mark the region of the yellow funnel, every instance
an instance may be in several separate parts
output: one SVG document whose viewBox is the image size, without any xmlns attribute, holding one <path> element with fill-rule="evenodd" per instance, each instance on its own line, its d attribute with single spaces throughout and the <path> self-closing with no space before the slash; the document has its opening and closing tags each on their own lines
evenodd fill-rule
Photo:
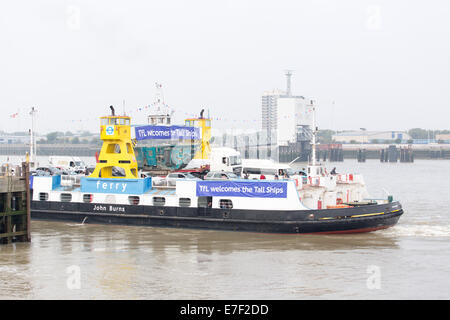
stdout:
<svg viewBox="0 0 450 320">
<path fill-rule="evenodd" d="M 208 159 L 210 155 L 211 150 L 210 146 L 211 132 L 211 119 L 199 118 L 192 118 L 188 119 L 185 119 L 185 125 L 192 127 L 201 127 L 201 149 L 195 154 L 194 159 Z"/>
<path fill-rule="evenodd" d="M 131 138 L 131 128 L 130 124 L 131 120 L 129 116 L 117 116 L 113 115 L 109 116 L 101 117 L 100 132 L 101 138 L 103 141 L 103 145 L 98 158 L 99 159 L 95 169 L 89 177 L 96 178 L 124 178 L 129 179 L 138 178 L 138 168 Z M 113 167 L 123 168 L 125 172 L 125 177 L 112 176 L 112 171 Z"/>
</svg>

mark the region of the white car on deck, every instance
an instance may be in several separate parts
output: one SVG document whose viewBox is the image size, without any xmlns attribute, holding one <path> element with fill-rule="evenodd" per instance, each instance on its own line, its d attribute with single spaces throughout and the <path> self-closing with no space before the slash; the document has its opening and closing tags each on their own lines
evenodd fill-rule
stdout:
<svg viewBox="0 0 450 320">
<path fill-rule="evenodd" d="M 201 180 L 190 173 L 186 172 L 174 172 L 167 175 L 165 181 L 166 179 L 167 186 L 176 186 L 176 181 L 182 179 L 199 180 Z"/>
<path fill-rule="evenodd" d="M 204 180 L 224 180 L 239 179 L 239 177 L 235 174 L 231 172 L 215 171 L 210 171 L 204 178 Z"/>
</svg>

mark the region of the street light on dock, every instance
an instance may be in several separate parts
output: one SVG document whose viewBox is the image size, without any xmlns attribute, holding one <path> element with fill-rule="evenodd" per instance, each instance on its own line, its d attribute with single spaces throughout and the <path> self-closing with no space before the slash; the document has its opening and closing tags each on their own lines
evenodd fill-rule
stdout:
<svg viewBox="0 0 450 320">
<path fill-rule="evenodd" d="M 32 107 L 30 113 L 29 113 L 31 116 L 31 123 L 32 121 L 30 132 L 30 167 L 36 168 L 35 160 L 36 150 L 35 138 L 34 131 L 35 113 L 36 115 L 37 109 L 34 108 L 36 107 Z"/>
</svg>

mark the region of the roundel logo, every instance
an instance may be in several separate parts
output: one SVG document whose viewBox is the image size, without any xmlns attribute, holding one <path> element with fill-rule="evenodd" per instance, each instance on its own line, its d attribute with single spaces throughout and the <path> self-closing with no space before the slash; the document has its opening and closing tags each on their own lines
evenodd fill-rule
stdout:
<svg viewBox="0 0 450 320">
<path fill-rule="evenodd" d="M 114 127 L 112 126 L 107 126 L 106 129 L 106 135 L 113 135 L 114 133 Z"/>
</svg>

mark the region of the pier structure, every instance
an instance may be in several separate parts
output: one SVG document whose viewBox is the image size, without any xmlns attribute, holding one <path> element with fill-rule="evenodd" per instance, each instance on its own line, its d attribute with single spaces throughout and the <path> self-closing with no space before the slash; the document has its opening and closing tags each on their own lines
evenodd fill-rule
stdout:
<svg viewBox="0 0 450 320">
<path fill-rule="evenodd" d="M 18 241 L 23 242 L 27 242 L 31 241 L 30 214 L 30 188 L 29 163 L 25 162 L 20 166 L 11 166 L 8 164 L 1 166 L 0 177 L 0 244 L 6 244 Z"/>
<path fill-rule="evenodd" d="M 366 149 L 359 149 L 357 155 L 357 161 L 360 162 L 366 162 L 366 157 L 367 157 L 366 153 Z"/>
<path fill-rule="evenodd" d="M 400 162 L 403 162 L 410 163 L 414 162 L 414 154 L 412 149 L 409 145 L 409 147 L 401 147 L 400 150 Z"/>
<path fill-rule="evenodd" d="M 380 162 L 386 162 L 395 163 L 397 162 L 399 157 L 399 153 L 396 146 L 394 145 L 390 145 L 389 147 L 381 150 L 380 155 Z"/>
<path fill-rule="evenodd" d="M 344 155 L 343 151 L 342 146 L 341 144 L 320 144 L 318 145 L 317 146 L 316 157 L 319 159 L 323 159 L 323 161 L 327 161 L 328 160 L 331 162 L 343 162 L 344 160 Z"/>
<path fill-rule="evenodd" d="M 407 163 L 412 162 L 414 162 L 414 155 L 413 151 L 411 147 L 402 147 L 398 148 L 394 145 L 390 145 L 389 147 L 381 150 L 380 153 L 380 162 L 389 162 L 394 163 L 398 162 L 398 161 Z"/>
</svg>

